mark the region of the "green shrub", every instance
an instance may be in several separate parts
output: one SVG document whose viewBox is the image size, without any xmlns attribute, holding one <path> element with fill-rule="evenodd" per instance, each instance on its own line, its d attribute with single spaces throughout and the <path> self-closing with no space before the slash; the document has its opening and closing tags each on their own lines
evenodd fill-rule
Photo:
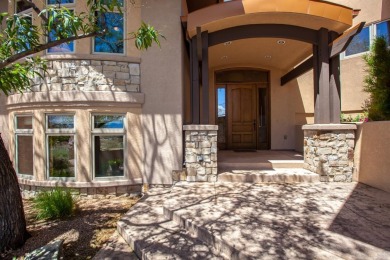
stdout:
<svg viewBox="0 0 390 260">
<path fill-rule="evenodd" d="M 368 74 L 365 79 L 365 83 L 364 90 L 370 94 L 370 98 L 367 103 L 365 109 L 367 110 L 369 118 L 374 121 L 390 120 L 390 49 L 388 48 L 388 44 L 385 38 L 380 37 L 375 39 L 370 53 L 364 57 L 367 65 L 367 70 Z"/>
<path fill-rule="evenodd" d="M 34 206 L 38 213 L 37 216 L 38 219 L 54 219 L 65 218 L 71 216 L 74 210 L 75 206 L 75 201 L 71 194 L 70 190 L 68 189 L 55 188 L 55 189 L 49 191 L 45 191 L 39 192 L 37 196 L 34 200 Z"/>
</svg>

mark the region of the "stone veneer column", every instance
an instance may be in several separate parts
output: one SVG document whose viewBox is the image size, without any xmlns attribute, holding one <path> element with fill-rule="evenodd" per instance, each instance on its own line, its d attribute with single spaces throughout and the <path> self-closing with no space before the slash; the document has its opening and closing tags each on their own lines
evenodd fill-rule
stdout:
<svg viewBox="0 0 390 260">
<path fill-rule="evenodd" d="M 312 125 L 304 125 L 302 128 L 304 132 L 304 168 L 320 175 L 320 181 L 341 182 L 351 182 L 354 168 L 354 158 L 355 136 L 356 125 L 352 124 L 314 124 Z"/>
<path fill-rule="evenodd" d="M 186 181 L 202 181 L 215 182 L 217 179 L 217 135 L 218 125 L 186 125 L 182 127 L 185 132 L 185 165 L 187 172 Z"/>
</svg>

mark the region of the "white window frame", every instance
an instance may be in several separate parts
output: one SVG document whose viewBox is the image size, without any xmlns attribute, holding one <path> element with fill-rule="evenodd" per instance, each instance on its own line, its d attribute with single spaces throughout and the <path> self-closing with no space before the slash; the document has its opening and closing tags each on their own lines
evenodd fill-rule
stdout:
<svg viewBox="0 0 390 260">
<path fill-rule="evenodd" d="M 100 181 L 108 181 L 123 180 L 127 179 L 127 171 L 125 166 L 127 165 L 127 155 L 126 157 L 127 145 L 126 131 L 127 127 L 126 118 L 126 113 L 114 113 L 116 114 L 108 113 L 96 113 L 91 115 L 91 127 L 92 131 L 91 135 L 92 153 L 91 151 L 92 157 L 92 168 L 93 180 Z M 114 176 L 100 177 L 96 177 L 95 160 L 95 136 L 123 136 L 123 161 L 124 169 L 123 176 Z M 121 129 L 94 128 L 94 116 L 123 116 L 123 128 Z"/>
<path fill-rule="evenodd" d="M 76 146 L 77 148 L 76 126 L 76 117 L 75 113 L 46 113 L 45 116 L 45 139 L 46 145 L 45 143 L 46 153 L 45 151 L 46 158 L 45 156 L 46 161 L 45 166 L 46 164 L 46 175 L 48 180 L 74 181 L 76 180 L 77 174 L 77 151 Z M 50 176 L 50 169 L 49 150 L 50 152 L 49 143 L 49 137 L 52 136 L 73 136 L 74 144 L 74 177 L 54 177 Z M 48 126 L 48 117 L 52 115 L 59 116 L 73 116 L 74 127 L 71 129 L 72 128 L 66 129 L 49 129 Z"/>
<path fill-rule="evenodd" d="M 122 9 L 123 21 L 123 53 L 118 53 L 100 52 L 95 52 L 95 37 L 92 37 L 91 42 L 92 40 L 92 45 L 91 43 L 92 49 L 92 54 L 99 55 L 107 55 L 124 56 L 126 55 L 127 41 L 125 41 L 126 31 L 127 33 L 127 28 L 126 9 L 127 3 L 126 5 L 127 0 L 124 0 L 123 3 Z M 119 12 L 116 8 L 112 11 L 107 12 L 109 13 L 119 13 Z"/>
<path fill-rule="evenodd" d="M 33 128 L 34 122 L 34 118 L 32 114 L 19 114 L 14 116 L 15 142 L 15 169 L 17 174 L 21 177 L 28 179 L 34 179 L 34 171 L 30 174 L 25 174 L 19 173 L 19 169 L 18 154 L 19 154 L 18 147 L 18 136 L 31 136 L 33 140 L 33 148 L 32 159 L 34 164 L 34 135 Z M 17 119 L 21 117 L 31 117 L 32 121 L 32 128 L 30 129 L 18 129 L 17 126 Z"/>
<path fill-rule="evenodd" d="M 49 52 L 49 49 L 46 50 L 46 54 L 49 55 L 67 54 L 72 54 L 76 53 L 76 42 L 78 42 L 74 40 L 73 43 L 73 51 L 66 52 L 62 51 L 58 52 Z M 62 3 L 61 6 L 63 6 L 71 10 L 75 13 L 76 13 L 76 1 L 78 0 L 74 0 L 74 3 Z M 58 4 L 48 4 L 48 0 L 45 0 L 46 7 L 47 6 L 55 6 Z M 49 37 L 46 37 L 46 42 L 49 42 Z"/>
<path fill-rule="evenodd" d="M 369 46 L 369 50 L 365 52 L 361 52 L 356 54 L 350 55 L 345 55 L 346 52 L 344 51 L 340 56 L 341 59 L 346 60 L 348 59 L 362 56 L 370 52 L 370 50 L 372 46 L 374 40 L 377 36 L 377 27 L 376 29 L 377 24 L 379 24 L 383 22 L 389 22 L 390 20 L 390 19 L 385 19 L 387 20 L 383 20 L 372 23 L 364 27 L 365 28 L 369 27 L 369 42 L 370 42 Z"/>
</svg>

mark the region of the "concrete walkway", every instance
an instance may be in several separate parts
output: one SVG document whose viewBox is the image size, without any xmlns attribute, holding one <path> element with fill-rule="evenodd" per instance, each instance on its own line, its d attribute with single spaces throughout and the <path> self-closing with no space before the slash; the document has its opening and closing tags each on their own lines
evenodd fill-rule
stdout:
<svg viewBox="0 0 390 260">
<path fill-rule="evenodd" d="M 346 183 L 283 184 L 202 183 L 180 184 L 171 189 L 152 189 L 118 222 L 118 231 L 139 257 L 146 259 L 329 259 L 390 259 L 390 194 L 362 184 Z"/>
</svg>

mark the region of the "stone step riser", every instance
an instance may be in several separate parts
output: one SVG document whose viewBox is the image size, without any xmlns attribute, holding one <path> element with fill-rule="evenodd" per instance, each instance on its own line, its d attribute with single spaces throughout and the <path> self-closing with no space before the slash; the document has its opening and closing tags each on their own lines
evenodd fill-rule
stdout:
<svg viewBox="0 0 390 260">
<path fill-rule="evenodd" d="M 218 170 L 219 172 L 223 171 L 240 170 L 266 170 L 281 169 L 285 168 L 294 169 L 302 169 L 304 165 L 303 162 L 294 163 L 288 162 L 272 162 L 268 163 L 219 163 L 218 166 Z"/>
<path fill-rule="evenodd" d="M 181 228 L 185 230 L 191 234 L 191 236 L 213 247 L 216 253 L 225 259 L 238 260 L 244 259 L 242 260 L 250 259 L 249 257 L 241 253 L 233 247 L 226 242 L 219 238 L 213 235 L 206 229 L 199 226 L 192 221 L 188 219 L 186 219 L 182 216 L 164 207 L 163 208 L 164 215 L 167 220 L 173 221 L 176 224 Z"/>
<path fill-rule="evenodd" d="M 320 176 L 316 174 L 306 175 L 295 175 L 287 174 L 289 175 L 280 174 L 274 175 L 252 174 L 251 173 L 245 174 L 225 173 L 218 176 L 218 182 L 225 182 L 248 183 L 314 183 L 320 181 Z"/>
</svg>

